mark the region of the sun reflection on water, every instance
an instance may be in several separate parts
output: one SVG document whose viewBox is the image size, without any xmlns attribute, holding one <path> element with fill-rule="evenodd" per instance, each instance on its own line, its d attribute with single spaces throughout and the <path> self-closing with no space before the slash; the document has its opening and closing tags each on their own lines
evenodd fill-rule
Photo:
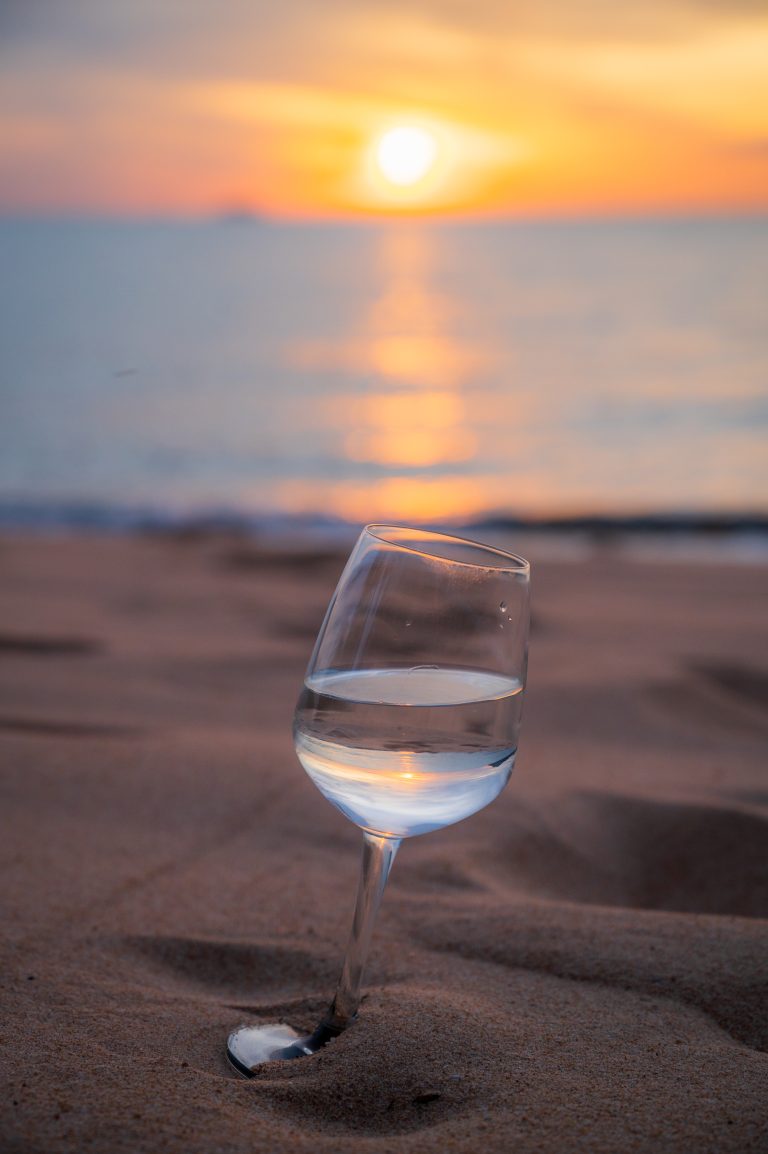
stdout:
<svg viewBox="0 0 768 1154">
<path fill-rule="evenodd" d="M 328 511 L 354 519 L 381 516 L 404 518 L 430 518 L 470 514 L 488 503 L 485 487 L 471 472 L 479 442 L 468 409 L 467 384 L 487 360 L 487 354 L 460 337 L 461 319 L 454 300 L 437 286 L 437 239 L 428 230 L 405 226 L 381 231 L 373 270 L 381 287 L 365 313 L 358 332 L 342 344 L 304 343 L 293 355 L 304 368 L 339 372 L 363 386 L 329 395 L 319 405 L 324 425 L 338 433 L 339 454 L 350 463 L 374 465 L 387 473 L 353 482 L 339 480 L 324 487 Z M 293 484 L 281 497 L 296 507 L 317 503 L 318 487 Z"/>
</svg>

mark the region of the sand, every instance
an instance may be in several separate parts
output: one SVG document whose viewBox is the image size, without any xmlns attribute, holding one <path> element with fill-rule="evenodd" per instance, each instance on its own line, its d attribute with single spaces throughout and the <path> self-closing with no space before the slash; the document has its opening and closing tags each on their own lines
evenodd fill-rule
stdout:
<svg viewBox="0 0 768 1154">
<path fill-rule="evenodd" d="M 227 1031 L 243 1022 L 283 1019 L 310 1029 L 332 994 L 348 931 L 361 835 L 316 792 L 293 755 L 289 723 L 303 668 L 343 559 L 319 550 L 299 556 L 214 534 L 121 538 L 6 539 L 1 543 L 0 724 L 2 811 L 2 1106 L 0 1148 L 4 1151 L 516 1151 L 768 1151 L 768 932 L 765 569 L 628 562 L 609 552 L 585 562 L 543 561 L 533 568 L 534 612 L 529 688 L 518 767 L 508 789 L 492 807 L 459 825 L 403 844 L 384 900 L 358 1024 L 313 1059 L 266 1067 L 251 1082 L 234 1075 L 223 1056 Z"/>
</svg>

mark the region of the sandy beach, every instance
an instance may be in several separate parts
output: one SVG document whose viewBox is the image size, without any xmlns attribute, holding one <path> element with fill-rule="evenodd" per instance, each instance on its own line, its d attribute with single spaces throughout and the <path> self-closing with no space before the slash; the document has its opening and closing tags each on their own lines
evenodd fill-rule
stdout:
<svg viewBox="0 0 768 1154">
<path fill-rule="evenodd" d="M 121 537 L 4 538 L 0 544 L 0 719 L 2 835 L 2 1148 L 9 1152 L 320 1151 L 697 1152 L 768 1150 L 768 828 L 765 567 L 630 562 L 610 552 L 586 561 L 535 561 L 529 690 L 517 769 L 499 801 L 465 823 L 403 844 L 384 900 L 359 1023 L 313 1059 L 266 1067 L 250 1082 L 235 1076 L 223 1056 L 226 1033 L 243 1022 L 280 1019 L 311 1029 L 332 994 L 346 942 L 357 876 L 361 834 L 320 796 L 295 760 L 290 721 L 307 659 L 344 557 L 320 548 L 293 552 L 218 533 Z"/>
</svg>

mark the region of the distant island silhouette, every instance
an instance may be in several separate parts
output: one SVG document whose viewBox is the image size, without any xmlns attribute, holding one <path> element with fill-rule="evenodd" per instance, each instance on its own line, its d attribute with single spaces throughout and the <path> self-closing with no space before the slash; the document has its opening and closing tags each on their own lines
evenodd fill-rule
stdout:
<svg viewBox="0 0 768 1154">
<path fill-rule="evenodd" d="M 212 215 L 214 220 L 224 223 L 240 224 L 247 223 L 264 223 L 267 219 L 265 214 L 258 210 L 248 206 L 236 206 L 226 207 L 216 211 Z"/>
</svg>

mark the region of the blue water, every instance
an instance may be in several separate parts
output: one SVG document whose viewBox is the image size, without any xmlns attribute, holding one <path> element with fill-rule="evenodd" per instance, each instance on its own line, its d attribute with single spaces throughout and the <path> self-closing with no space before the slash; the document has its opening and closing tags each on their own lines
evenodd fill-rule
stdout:
<svg viewBox="0 0 768 1154">
<path fill-rule="evenodd" d="M 253 223 L 0 222 L 0 509 L 55 510 L 82 503 L 114 511 L 139 508 L 183 514 L 226 509 L 258 515 L 323 514 L 357 521 L 375 518 L 448 520 L 498 512 L 529 516 L 656 511 L 766 511 L 768 221 L 443 225 L 280 225 Z"/>
</svg>

